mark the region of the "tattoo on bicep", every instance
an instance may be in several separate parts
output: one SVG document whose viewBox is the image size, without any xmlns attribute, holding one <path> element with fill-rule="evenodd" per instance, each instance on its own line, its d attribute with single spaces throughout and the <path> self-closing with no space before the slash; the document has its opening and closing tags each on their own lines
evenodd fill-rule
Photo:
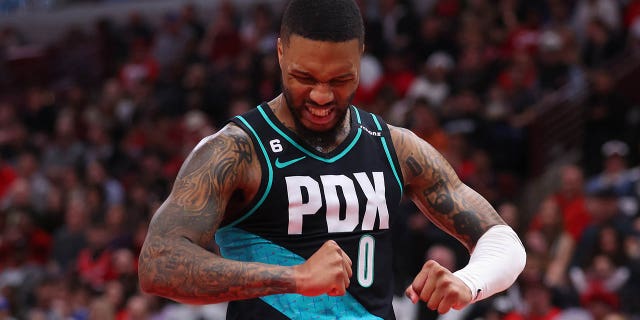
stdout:
<svg viewBox="0 0 640 320">
<path fill-rule="evenodd" d="M 222 158 L 224 159 L 219 159 L 215 165 L 212 169 L 215 180 L 217 186 L 222 186 L 233 177 L 236 173 L 235 171 L 237 163 L 236 159 L 232 158 Z"/>
<path fill-rule="evenodd" d="M 175 203 L 184 209 L 188 212 L 200 212 L 206 207 L 211 193 L 211 179 L 210 172 L 205 167 L 201 167 L 196 171 L 176 181 L 176 185 L 174 195 Z"/>
<path fill-rule="evenodd" d="M 194 154 L 190 159 L 185 169 L 185 174 L 181 173 L 177 179 L 173 194 L 175 204 L 184 209 L 187 214 L 201 214 L 210 204 L 212 199 L 219 200 L 220 192 L 232 182 L 237 179 L 239 166 L 250 164 L 253 160 L 251 145 L 246 136 L 229 134 L 220 136 L 209 141 L 201 147 L 201 151 Z"/>
<path fill-rule="evenodd" d="M 234 152 L 236 153 L 238 157 L 237 161 L 240 163 L 249 163 L 253 161 L 253 156 L 251 150 L 251 145 L 249 141 L 246 137 L 242 136 L 233 136 L 234 144 L 235 144 L 235 148 Z"/>
<path fill-rule="evenodd" d="M 422 168 L 418 162 L 413 156 L 409 156 L 406 161 L 406 163 L 411 172 L 414 177 L 418 176 L 423 173 L 423 169 Z"/>
</svg>

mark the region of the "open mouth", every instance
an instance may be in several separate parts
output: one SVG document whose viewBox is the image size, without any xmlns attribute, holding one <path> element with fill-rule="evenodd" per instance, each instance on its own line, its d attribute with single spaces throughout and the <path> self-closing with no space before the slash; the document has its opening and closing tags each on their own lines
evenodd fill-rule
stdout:
<svg viewBox="0 0 640 320">
<path fill-rule="evenodd" d="M 333 109 L 334 108 L 319 108 L 307 106 L 306 108 L 308 112 L 317 117 L 325 117 L 329 115 Z"/>
</svg>

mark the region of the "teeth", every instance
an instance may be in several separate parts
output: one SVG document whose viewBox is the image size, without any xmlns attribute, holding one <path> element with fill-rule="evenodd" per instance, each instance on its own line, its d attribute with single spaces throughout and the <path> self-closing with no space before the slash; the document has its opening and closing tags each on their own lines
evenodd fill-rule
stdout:
<svg viewBox="0 0 640 320">
<path fill-rule="evenodd" d="M 308 111 L 315 116 L 320 117 L 324 117 L 326 116 L 330 113 L 330 109 L 323 109 L 308 107 Z"/>
</svg>

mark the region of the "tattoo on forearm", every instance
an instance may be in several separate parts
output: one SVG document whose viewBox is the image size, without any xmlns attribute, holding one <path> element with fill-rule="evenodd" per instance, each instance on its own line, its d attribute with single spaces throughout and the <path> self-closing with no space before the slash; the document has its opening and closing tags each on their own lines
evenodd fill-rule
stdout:
<svg viewBox="0 0 640 320">
<path fill-rule="evenodd" d="M 184 302 L 197 303 L 209 303 L 250 298 L 272 294 L 295 291 L 295 283 L 293 279 L 292 270 L 288 268 L 258 264 L 244 263 L 222 259 L 207 253 L 202 248 L 189 246 L 186 240 L 176 243 L 167 244 L 163 239 L 154 239 L 155 241 L 149 243 L 150 248 L 142 253 L 150 256 L 143 259 L 154 259 L 148 252 L 168 252 L 159 259 L 155 258 L 152 263 L 143 264 L 147 268 L 140 271 L 147 274 L 147 278 L 151 279 L 155 286 L 154 293 Z"/>
<path fill-rule="evenodd" d="M 405 181 L 411 181 L 409 185 L 413 199 L 423 211 L 428 212 L 431 219 L 438 225 L 447 230 L 464 243 L 467 247 L 472 248 L 482 234 L 492 226 L 503 223 L 491 205 L 480 195 L 462 183 L 451 166 L 436 150 L 409 131 L 404 129 L 395 129 L 394 144 L 399 152 L 399 158 L 404 159 Z"/>
<path fill-rule="evenodd" d="M 445 180 L 440 179 L 432 186 L 424 190 L 423 193 L 428 202 L 438 213 L 445 214 L 449 214 L 454 208 L 454 203 L 450 193 L 444 181 Z"/>
<path fill-rule="evenodd" d="M 454 222 L 454 226 L 459 233 L 469 236 L 474 243 L 480 238 L 484 231 L 482 227 L 481 221 L 479 219 L 477 214 L 467 211 L 461 211 L 453 217 Z"/>
</svg>

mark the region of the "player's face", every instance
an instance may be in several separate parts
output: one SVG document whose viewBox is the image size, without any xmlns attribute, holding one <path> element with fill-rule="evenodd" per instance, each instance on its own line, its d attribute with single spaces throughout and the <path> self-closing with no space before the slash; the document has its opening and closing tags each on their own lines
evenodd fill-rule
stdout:
<svg viewBox="0 0 640 320">
<path fill-rule="evenodd" d="M 359 70 L 362 46 L 357 39 L 341 42 L 330 42 L 310 40 L 296 35 L 291 35 L 287 45 L 278 39 L 278 56 L 282 74 L 283 92 L 288 107 L 296 123 L 313 132 L 325 133 L 335 130 L 343 121 L 359 82 Z"/>
</svg>

